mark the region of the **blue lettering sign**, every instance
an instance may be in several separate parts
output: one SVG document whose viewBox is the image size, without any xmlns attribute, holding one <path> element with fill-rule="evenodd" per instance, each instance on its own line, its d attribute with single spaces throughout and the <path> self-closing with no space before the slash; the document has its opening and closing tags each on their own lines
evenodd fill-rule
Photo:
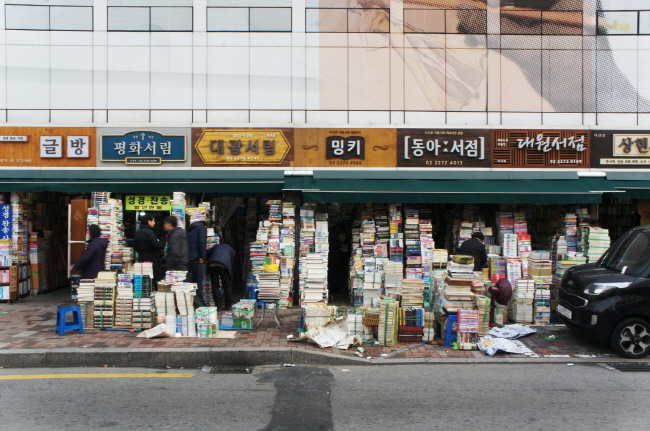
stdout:
<svg viewBox="0 0 650 431">
<path fill-rule="evenodd" d="M 146 131 L 134 131 L 119 135 L 101 135 L 101 161 L 108 161 L 122 162 L 130 164 L 151 164 L 167 162 L 181 162 L 186 161 L 186 137 L 183 135 L 164 135 L 158 132 Z"/>
</svg>

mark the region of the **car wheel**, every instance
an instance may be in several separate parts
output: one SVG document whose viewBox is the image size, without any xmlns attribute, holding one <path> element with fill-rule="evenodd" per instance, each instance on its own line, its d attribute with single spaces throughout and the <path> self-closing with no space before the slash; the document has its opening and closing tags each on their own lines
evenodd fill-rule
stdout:
<svg viewBox="0 0 650 431">
<path fill-rule="evenodd" d="M 626 358 L 637 359 L 642 358 L 650 354 L 650 324 L 644 320 L 637 318 L 632 318 L 621 321 L 613 330 L 610 341 L 611 348 L 619 355 Z"/>
</svg>

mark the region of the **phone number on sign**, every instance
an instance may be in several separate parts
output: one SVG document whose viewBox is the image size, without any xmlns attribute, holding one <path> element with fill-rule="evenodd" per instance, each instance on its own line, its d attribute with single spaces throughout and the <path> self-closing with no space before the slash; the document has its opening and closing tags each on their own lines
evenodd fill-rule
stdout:
<svg viewBox="0 0 650 431">
<path fill-rule="evenodd" d="M 336 160 L 333 160 L 329 161 L 330 166 L 331 165 L 362 165 L 362 161 L 346 161 Z"/>
<path fill-rule="evenodd" d="M 463 165 L 463 161 L 457 160 L 448 161 L 442 160 L 437 160 L 433 161 L 425 161 L 426 166 L 461 166 Z"/>
</svg>

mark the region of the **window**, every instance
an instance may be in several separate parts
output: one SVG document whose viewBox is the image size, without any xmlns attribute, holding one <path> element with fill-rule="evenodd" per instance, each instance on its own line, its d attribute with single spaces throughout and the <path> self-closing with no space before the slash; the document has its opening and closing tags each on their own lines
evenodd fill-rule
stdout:
<svg viewBox="0 0 650 431">
<path fill-rule="evenodd" d="M 478 9 L 457 9 L 453 10 L 433 9 L 404 9 L 404 33 L 441 33 L 452 34 L 456 33 L 471 34 L 487 34 L 487 11 Z"/>
<path fill-rule="evenodd" d="M 108 31 L 133 31 L 156 32 L 164 32 L 193 31 L 193 11 L 192 7 L 108 7 Z"/>
<path fill-rule="evenodd" d="M 511 10 L 506 8 L 501 10 L 501 34 L 508 35 L 582 35 L 583 31 L 583 15 L 582 11 L 573 11 L 563 10 L 559 11 L 541 10 Z"/>
<path fill-rule="evenodd" d="M 46 6 L 24 5 L 5 5 L 5 28 L 8 30 L 50 30 L 73 31 L 93 31 L 93 14 L 92 7 L 74 6 Z"/>
<path fill-rule="evenodd" d="M 382 8 L 308 8 L 306 11 L 306 32 L 348 33 L 388 33 L 390 30 L 390 10 Z"/>
<path fill-rule="evenodd" d="M 636 35 L 640 33 L 647 34 L 648 32 L 647 17 L 648 11 L 599 11 L 598 16 L 598 34 L 603 35 L 607 34 L 614 35 Z"/>
<path fill-rule="evenodd" d="M 291 32 L 292 28 L 291 22 L 292 16 L 292 11 L 290 7 L 265 8 L 266 7 L 209 7 L 207 15 L 207 30 L 213 32 L 236 32 L 240 31 L 245 32 Z"/>
</svg>

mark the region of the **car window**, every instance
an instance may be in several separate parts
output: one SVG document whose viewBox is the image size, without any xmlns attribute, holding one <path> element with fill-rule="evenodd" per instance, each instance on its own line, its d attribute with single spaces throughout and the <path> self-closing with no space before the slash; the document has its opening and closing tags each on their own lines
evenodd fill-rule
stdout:
<svg viewBox="0 0 650 431">
<path fill-rule="evenodd" d="M 646 275 L 650 266 L 650 232 L 641 231 L 636 235 L 632 235 L 628 237 L 628 241 L 624 241 L 619 249 L 614 252 L 612 262 L 607 266 L 627 275 L 637 277 Z"/>
</svg>

